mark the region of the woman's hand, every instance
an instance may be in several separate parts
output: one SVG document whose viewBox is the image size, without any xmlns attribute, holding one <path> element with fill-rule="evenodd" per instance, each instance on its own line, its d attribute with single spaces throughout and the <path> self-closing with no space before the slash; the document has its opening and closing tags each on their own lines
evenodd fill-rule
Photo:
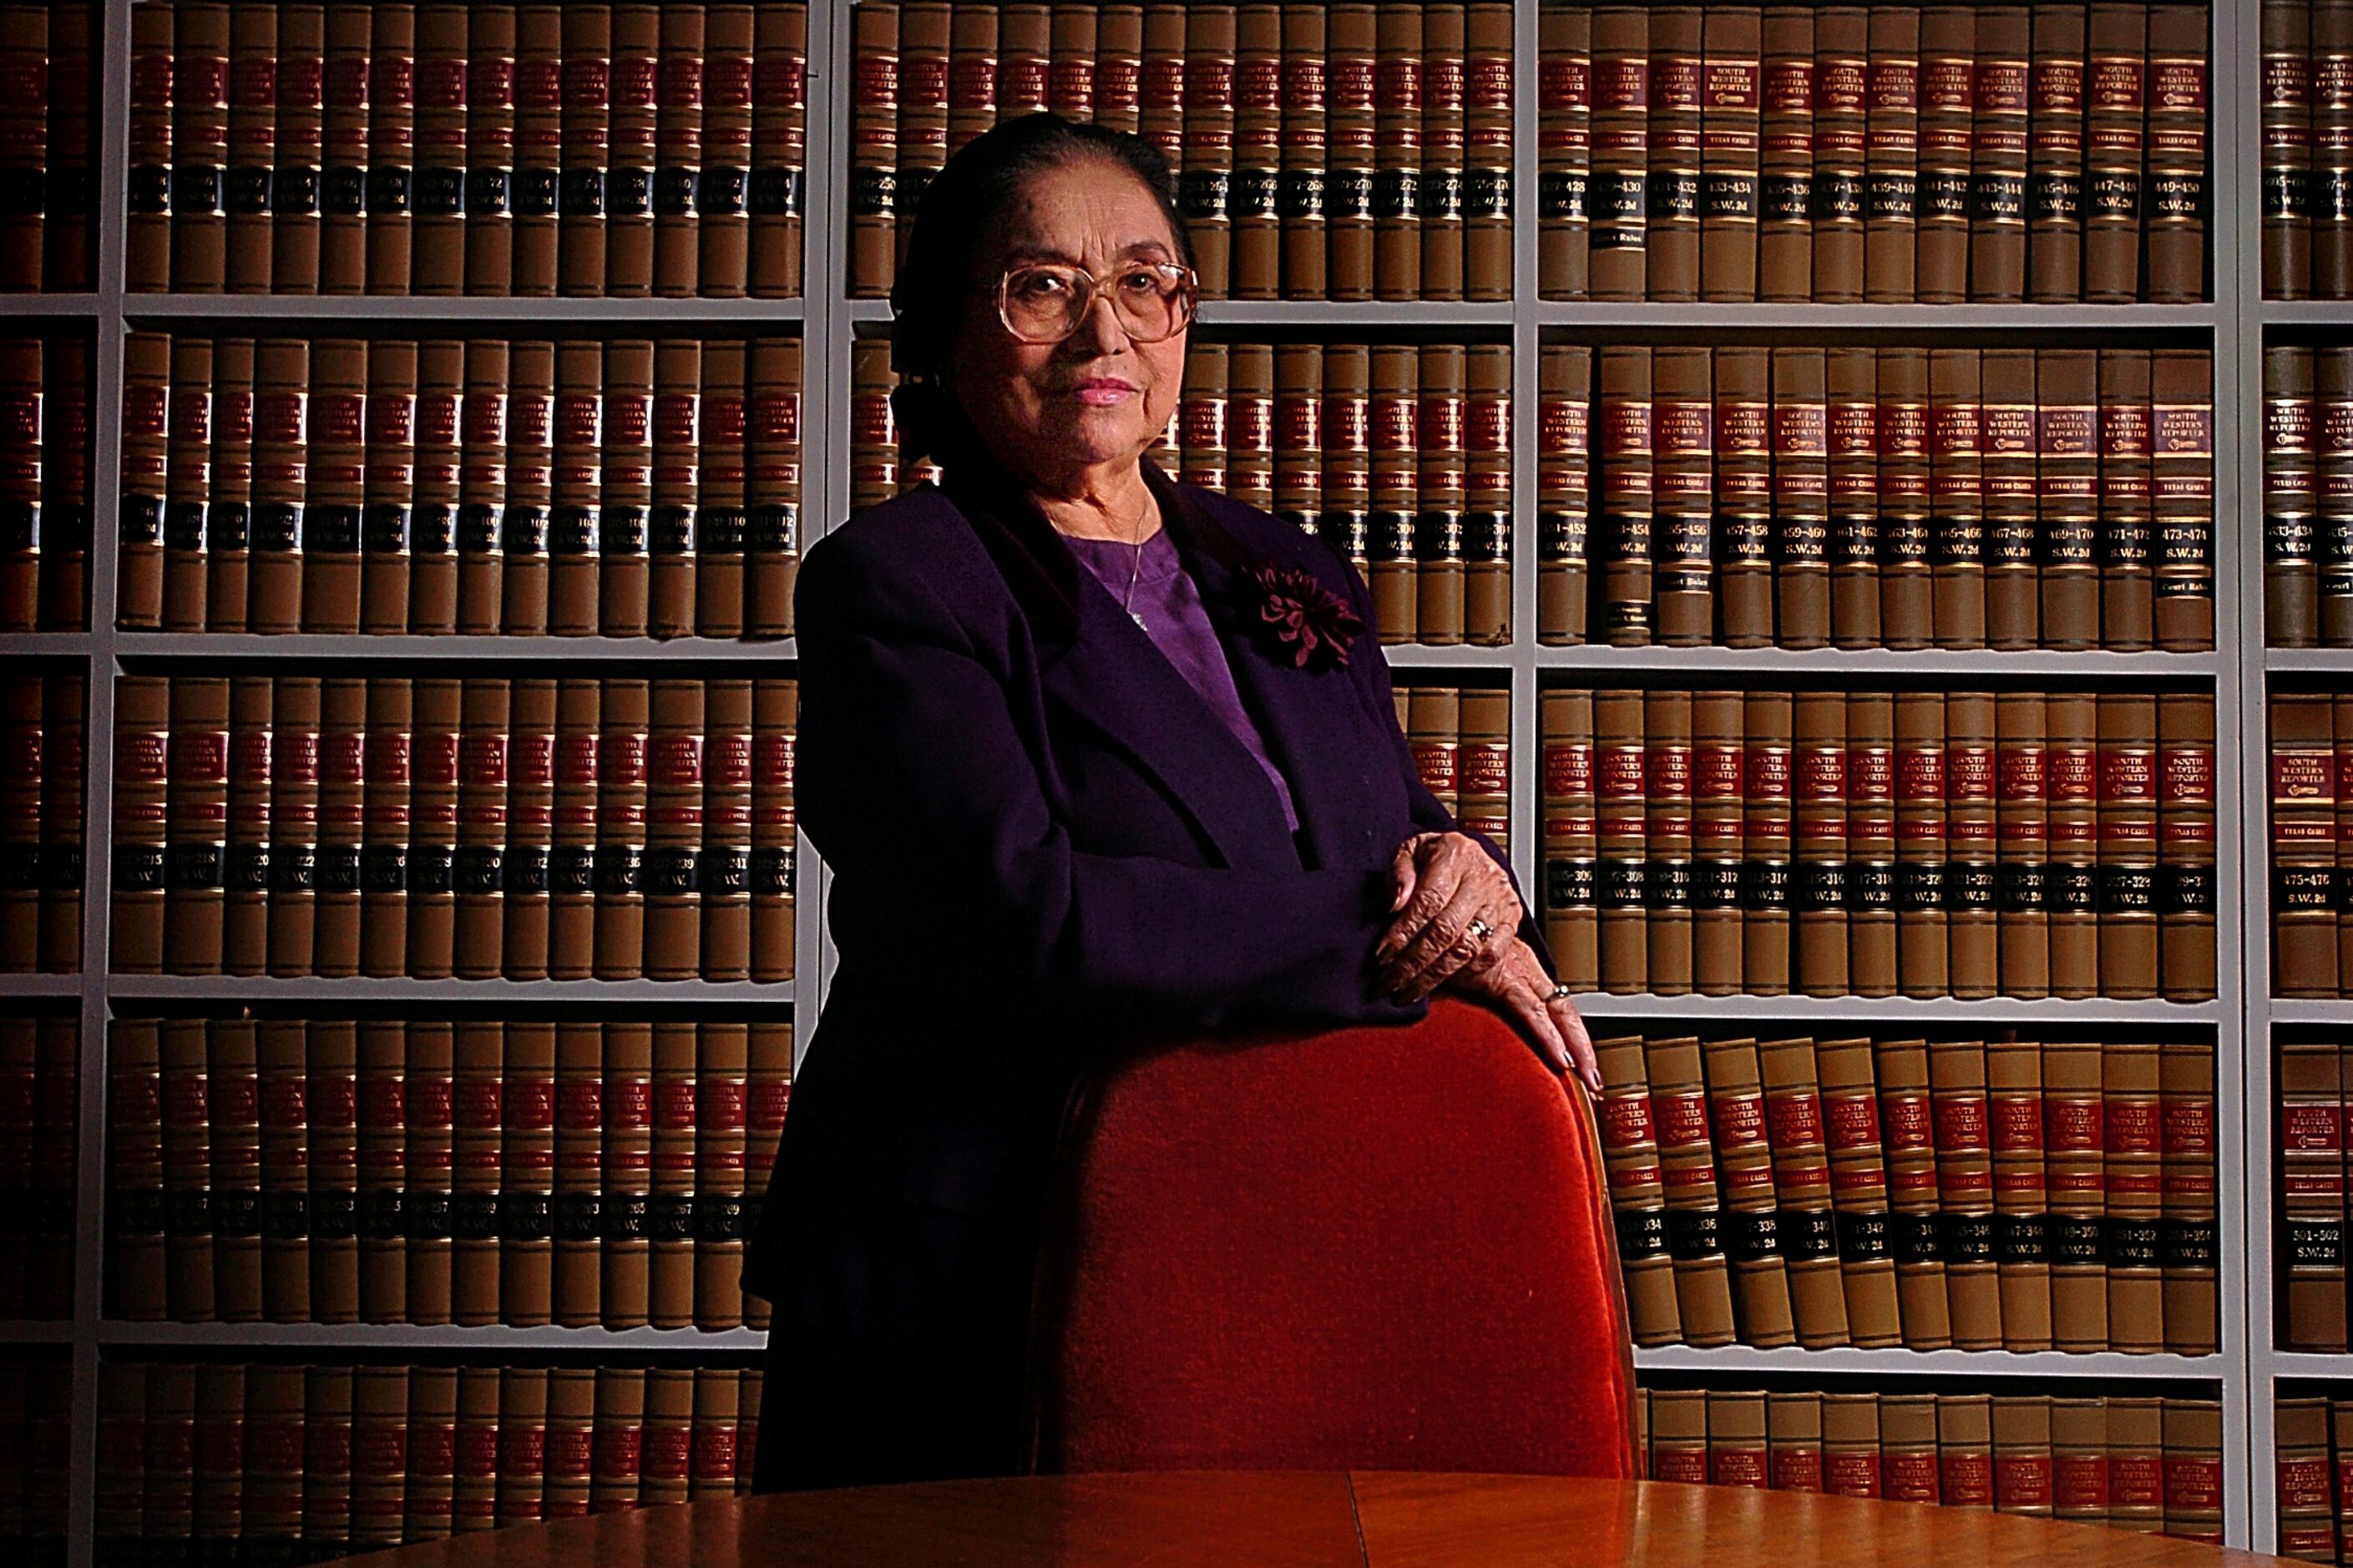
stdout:
<svg viewBox="0 0 2353 1568">
<path fill-rule="evenodd" d="M 1446 989 L 1491 1006 L 1518 1026 L 1555 1073 L 1573 1071 L 1588 1091 L 1599 1098 L 1603 1086 L 1590 1037 L 1571 1000 L 1552 995 L 1554 982 L 1534 950 L 1514 935 L 1499 939 L 1497 954 L 1491 963 L 1457 972 Z"/>
<path fill-rule="evenodd" d="M 1525 912 L 1505 872 L 1477 841 L 1461 833 L 1417 833 L 1399 845 L 1391 867 L 1397 886 L 1391 908 L 1398 915 L 1375 950 L 1382 988 L 1404 1004 L 1420 1000 L 1461 971 L 1493 962 L 1518 927 Z M 1482 921 L 1488 930 L 1482 938 L 1471 922 Z"/>
</svg>

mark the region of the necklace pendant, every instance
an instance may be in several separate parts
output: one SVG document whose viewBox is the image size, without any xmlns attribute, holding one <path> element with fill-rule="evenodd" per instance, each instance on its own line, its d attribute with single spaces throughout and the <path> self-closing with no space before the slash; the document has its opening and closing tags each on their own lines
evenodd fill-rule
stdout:
<svg viewBox="0 0 2353 1568">
<path fill-rule="evenodd" d="M 1145 628 L 1145 623 L 1142 613 L 1131 611 L 1128 612 L 1130 617 L 1139 628 Z"/>
</svg>

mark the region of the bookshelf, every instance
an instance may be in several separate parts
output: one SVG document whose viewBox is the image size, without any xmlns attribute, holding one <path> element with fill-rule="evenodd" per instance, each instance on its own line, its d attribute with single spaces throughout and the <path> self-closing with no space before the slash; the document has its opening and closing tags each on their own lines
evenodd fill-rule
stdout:
<svg viewBox="0 0 2353 1568">
<path fill-rule="evenodd" d="M 1489 302 L 1209 301 L 1199 316 L 1206 328 L 1474 330 L 1512 345 L 1513 642 L 1505 647 L 1394 646 L 1384 650 L 1400 672 L 1464 672 L 1510 683 L 1513 858 L 1524 889 L 1540 887 L 1538 682 L 1545 676 L 1712 672 L 1732 681 L 1883 677 L 2171 680 L 2214 690 L 2221 777 L 2219 882 L 2221 991 L 2213 1003 L 1592 995 L 1582 1002 L 1593 1020 L 1672 1020 L 1749 1029 L 1771 1022 L 1896 1026 L 2211 1030 L 2217 1043 L 2221 1350 L 2207 1356 L 1665 1347 L 1637 1352 L 1637 1368 L 1688 1375 L 2170 1380 L 2219 1390 L 2224 1410 L 2225 1536 L 2234 1546 L 2271 1546 L 2271 1390 L 2276 1378 L 2353 1377 L 2353 1358 L 2285 1354 L 2272 1344 L 2270 1041 L 2274 1024 L 2353 1026 L 2353 1003 L 2273 1003 L 2268 995 L 2266 865 L 2263 673 L 2353 672 L 2353 652 L 2262 651 L 2259 354 L 2264 327 L 2341 321 L 2344 306 L 2258 300 L 2256 6 L 2211 6 L 2211 302 L 2159 305 L 1821 305 L 1563 302 L 1537 299 L 1537 226 L 1514 226 L 1512 299 Z M 2038 344 L 2094 345 L 2111 339 L 2213 349 L 2216 539 L 2217 643 L 2213 653 L 1865 651 L 1538 646 L 1536 633 L 1538 348 L 1550 338 L 1599 342 L 1717 331 L 1851 342 L 1898 331 L 1924 344 L 1995 331 Z M 111 974 L 107 963 L 111 793 L 106 766 L 88 771 L 82 973 L 0 977 L 0 999 L 80 1010 L 75 1317 L 0 1329 L 9 1344 L 61 1350 L 72 1359 L 70 1562 L 91 1561 L 100 1359 L 130 1352 L 374 1353 L 747 1353 L 765 1342 L 755 1331 L 112 1322 L 104 1316 L 106 1031 L 116 1003 L 212 1005 L 245 1000 L 390 1009 L 418 1004 L 616 1004 L 672 1016 L 708 1005 L 792 1007 L 797 1056 L 823 1004 L 834 958 L 823 921 L 831 872 L 805 843 L 798 853 L 797 981 L 786 986 L 737 983 L 182 978 Z M 129 294 L 123 289 L 132 0 L 103 0 L 97 291 L 0 297 L 0 320 L 85 320 L 96 332 L 95 410 L 121 407 L 125 334 L 179 322 L 266 321 L 272 331 L 522 327 L 796 328 L 803 340 L 804 544 L 848 514 L 850 342 L 885 329 L 887 302 L 846 297 L 851 0 L 810 0 L 804 300 L 422 298 Z M 230 636 L 117 630 L 115 537 L 100 525 L 90 551 L 90 631 L 0 637 L 0 657 L 58 660 L 90 673 L 87 731 L 94 757 L 111 743 L 115 677 L 204 662 L 250 667 L 326 658 L 452 668 L 480 658 L 683 673 L 704 662 L 790 668 L 793 643 L 585 637 Z M 1521 212 L 1533 217 L 1538 184 L 1537 0 L 1514 0 L 1513 175 Z M 95 418 L 93 517 L 116 516 L 122 446 L 118 420 Z"/>
</svg>

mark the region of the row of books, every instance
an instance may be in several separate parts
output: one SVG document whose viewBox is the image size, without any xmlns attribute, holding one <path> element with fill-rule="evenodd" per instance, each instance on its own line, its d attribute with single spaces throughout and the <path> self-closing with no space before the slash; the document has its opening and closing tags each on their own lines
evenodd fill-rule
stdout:
<svg viewBox="0 0 2353 1568">
<path fill-rule="evenodd" d="M 2349 1117 L 2347 1090 L 2353 1088 L 2353 1064 L 2347 1064 L 2343 1044 L 2333 1039 L 2281 1041 L 2278 1048 L 2279 1185 L 2280 1281 L 2275 1301 L 2281 1342 L 2289 1350 L 2342 1352 L 2349 1344 L 2346 1270 L 2348 1186 L 2345 1168 Z"/>
<path fill-rule="evenodd" d="M 2333 997 L 2342 994 L 2342 978 L 2353 970 L 2353 693 L 2274 692 L 2270 698 L 2273 994 L 2285 997 Z"/>
<path fill-rule="evenodd" d="M 1862 647 L 2202 649 L 2214 646 L 2212 357 L 2209 350 L 1577 345 L 1544 347 L 1539 410 L 1539 642 Z"/>
<path fill-rule="evenodd" d="M 617 341 L 260 339 L 135 332 L 125 342 L 119 625 L 184 631 L 770 637 L 788 635 L 800 541 L 802 345 L 798 339 Z"/>
<path fill-rule="evenodd" d="M 92 517 L 90 414 L 94 374 L 93 341 L 86 331 L 73 330 L 49 337 L 0 339 L 0 633 L 81 629 L 87 623 L 87 567 Z"/>
<path fill-rule="evenodd" d="M 2269 647 L 2353 647 L 2353 347 L 2272 343 L 2263 351 L 2263 408 L 2264 631 Z"/>
<path fill-rule="evenodd" d="M 735 1495 L 750 1489 L 764 1376 L 759 1367 L 357 1365 L 107 1361 L 99 1370 L 95 1561 L 111 1568 L 158 1560 L 311 1562 L 517 1524 Z"/>
<path fill-rule="evenodd" d="M 95 288 L 98 63 L 103 6 L 88 0 L 48 0 L 45 3 L 0 5 L 0 65 L 10 89 L 0 101 L 0 291 L 87 291 Z"/>
<path fill-rule="evenodd" d="M 77 671 L 19 664 L 0 676 L 0 973 L 69 973 L 80 967 L 84 868 L 86 675 Z"/>
<path fill-rule="evenodd" d="M 1397 715 L 1422 783 L 1464 827 L 1482 834 L 1508 853 L 1511 841 L 1509 823 L 1511 782 L 1509 692 L 1502 688 L 1457 687 L 1414 682 L 1392 688 Z"/>
<path fill-rule="evenodd" d="M 132 9 L 125 280 L 132 292 L 656 297 L 784 297 L 802 291 L 807 8 L 803 2 L 757 4 L 274 4 L 246 0 L 152 0 Z"/>
<path fill-rule="evenodd" d="M 2261 279 L 2267 300 L 2345 300 L 2353 289 L 2353 84 L 2346 77 L 2346 58 L 2353 49 L 2353 17 L 2335 0 L 2262 0 L 2260 19 L 2262 177 Z"/>
<path fill-rule="evenodd" d="M 1955 1040 L 1629 1037 L 1595 1042 L 1607 1089 L 1599 1114 L 1635 1342 L 2031 1351 L 2212 1353 L 2218 1346 L 2213 1045 Z"/>
<path fill-rule="evenodd" d="M 2324 1394 L 2284 1394 L 2276 1400 L 2274 1410 L 2276 1552 L 2289 1560 L 2341 1564 L 2353 1548 L 2353 1401 Z"/>
<path fill-rule="evenodd" d="M 1000 121 L 1045 110 L 1142 136 L 1166 155 L 1206 294 L 1243 299 L 1508 300 L 1512 289 L 1513 11 L 1506 0 L 1293 5 L 1202 3 L 1001 5 L 984 0 L 862 0 L 854 14 L 849 135 L 849 216 L 848 284 L 854 296 L 889 292 L 924 189 L 951 153 Z"/>
<path fill-rule="evenodd" d="M 798 687 L 792 679 L 250 676 L 123 677 L 116 691 L 111 967 L 125 973 L 789 980 L 794 950 L 792 756 Z"/>
<path fill-rule="evenodd" d="M 2208 998 L 2216 995 L 2214 728 L 2211 692 L 1719 690 L 1546 689 L 1540 695 L 1544 919 L 1562 979 L 1580 990 L 1651 994 Z"/>
<path fill-rule="evenodd" d="M 1874 301 L 2195 301 L 2207 289 L 2209 10 L 2206 5 L 2096 1 L 2090 5 L 1547 5 L 1540 14 L 1539 294 L 1552 299 Z"/>
<path fill-rule="evenodd" d="M 2154 1396 L 1718 1390 L 1650 1388 L 1639 1391 L 1647 1479 L 1925 1503 L 2028 1515 L 2220 1544 L 2222 1531 L 2222 1418 L 2219 1400 Z"/>
<path fill-rule="evenodd" d="M 743 1248 L 764 1196 L 790 1097 L 793 1034 L 788 1022 L 120 1018 L 110 1035 L 108 1311 L 132 1321 L 545 1325 L 722 1329 L 766 1326 L 766 1306 L 741 1291 Z"/>
<path fill-rule="evenodd" d="M 64 1353 L 0 1361 L 0 1451 L 10 1458 L 0 1469 L 0 1549 L 35 1568 L 65 1568 L 73 1399 L 71 1365 Z"/>
<path fill-rule="evenodd" d="M 79 1020 L 69 1015 L 19 1016 L 0 1019 L 0 1320 L 63 1320 L 72 1316 L 78 1148 Z"/>
</svg>

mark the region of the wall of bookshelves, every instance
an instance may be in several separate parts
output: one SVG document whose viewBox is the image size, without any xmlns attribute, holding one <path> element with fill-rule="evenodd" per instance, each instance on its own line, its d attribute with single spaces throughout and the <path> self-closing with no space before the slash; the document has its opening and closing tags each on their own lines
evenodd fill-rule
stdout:
<svg viewBox="0 0 2353 1568">
<path fill-rule="evenodd" d="M 2271 1404 L 2275 1378 L 2353 1377 L 2353 1358 L 2285 1354 L 2274 1350 L 2271 1035 L 2276 1023 L 2353 1026 L 2353 1003 L 2273 1003 L 2268 991 L 2264 722 L 2268 675 L 2353 676 L 2353 652 L 2261 651 L 2260 345 L 2266 327 L 2339 321 L 2341 307 L 2259 302 L 2255 155 L 2259 87 L 2255 7 L 2212 6 L 2210 303 L 2103 305 L 1746 305 L 1547 301 L 1537 297 L 1537 225 L 1515 226 L 1511 300 L 1474 303 L 1211 301 L 1200 312 L 1208 328 L 1508 331 L 1512 359 L 1512 640 L 1506 647 L 1395 646 L 1386 652 L 1404 680 L 1455 673 L 1509 684 L 1512 847 L 1523 888 L 1541 888 L 1539 685 L 1573 676 L 1590 684 L 1681 677 L 1733 687 L 1787 681 L 2162 681 L 2214 692 L 2221 775 L 2219 885 L 2221 984 L 2215 1001 L 1591 995 L 1582 1004 L 1597 1035 L 1663 1023 L 1750 1035 L 1845 1026 L 1873 1034 L 2019 1029 L 2050 1039 L 2133 1031 L 2209 1034 L 2216 1044 L 2221 1348 L 2213 1355 L 1663 1347 L 1637 1352 L 1639 1370 L 1726 1385 L 1755 1378 L 2097 1380 L 2116 1393 L 2152 1381 L 2221 1397 L 2226 1538 L 2263 1550 L 2273 1542 Z M 1564 333 L 1595 342 L 1713 331 L 1943 343 L 1992 332 L 2040 346 L 2094 347 L 2111 340 L 2212 347 L 2215 380 L 2216 647 L 2211 653 L 1865 651 L 1539 646 L 1537 571 L 1539 346 Z M 1 1339 L 71 1358 L 70 1538 L 76 1564 L 90 1562 L 96 1495 L 99 1366 L 106 1358 L 195 1352 L 324 1359 L 423 1352 L 457 1356 L 724 1353 L 739 1360 L 765 1339 L 756 1331 L 126 1322 L 105 1316 L 107 1035 L 117 1004 L 201 1009 L 241 1002 L 303 1004 L 397 1016 L 403 1007 L 617 1005 L 649 1017 L 693 1017 L 708 1008 L 791 1007 L 798 1052 L 822 1005 L 833 958 L 823 921 L 829 873 L 813 849 L 800 848 L 796 980 L 787 986 L 743 982 L 195 978 L 111 973 L 108 962 L 112 779 L 96 764 L 88 770 L 81 973 L 0 977 L 0 995 L 28 1009 L 79 1009 L 80 1037 L 74 1310 L 69 1321 L 8 1325 Z M 124 289 L 132 0 L 105 0 L 95 293 L 0 296 L 0 327 L 70 320 L 95 329 L 94 410 L 121 407 L 125 334 L 185 323 L 256 322 L 283 332 L 575 323 L 596 331 L 794 330 L 803 342 L 804 542 L 848 514 L 850 492 L 849 345 L 889 320 L 884 301 L 848 297 L 852 0 L 812 0 L 807 27 L 806 300 L 441 299 L 130 294 Z M 103 758 L 113 736 L 116 678 L 190 668 L 259 672 L 322 658 L 447 673 L 488 658 L 553 671 L 579 663 L 659 678 L 713 662 L 790 671 L 792 644 L 589 637 L 256 636 L 117 630 L 115 537 L 123 432 L 111 415 L 94 420 L 90 630 L 0 638 L 0 655 L 87 671 L 89 749 Z M 1538 186 L 1538 5 L 1514 5 L 1513 177 L 1524 216 Z"/>
</svg>

